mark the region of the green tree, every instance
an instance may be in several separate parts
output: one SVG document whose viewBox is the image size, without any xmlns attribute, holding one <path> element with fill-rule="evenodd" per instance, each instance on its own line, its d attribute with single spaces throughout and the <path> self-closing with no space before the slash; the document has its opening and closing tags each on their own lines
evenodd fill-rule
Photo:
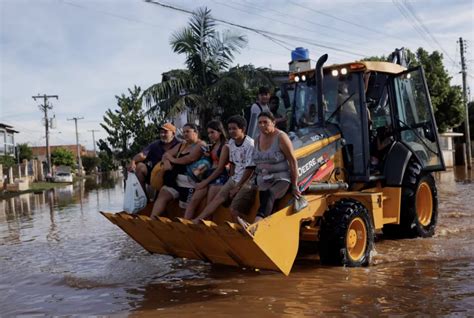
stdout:
<svg viewBox="0 0 474 318">
<path fill-rule="evenodd" d="M 4 168 L 9 168 L 15 165 L 15 158 L 10 156 L 0 156 L 0 163 L 3 167 Z"/>
<path fill-rule="evenodd" d="M 230 114 L 239 113 L 246 103 L 250 103 L 247 96 L 248 85 L 257 83 L 269 85 L 273 84 L 270 77 L 265 75 L 263 69 L 256 69 L 252 66 L 238 67 L 229 69 L 236 53 L 248 43 L 245 36 L 226 30 L 221 33 L 216 30 L 216 21 L 212 18 L 210 9 L 200 7 L 192 16 L 187 27 L 173 34 L 170 43 L 174 52 L 185 55 L 187 70 L 173 70 L 163 75 L 162 82 L 153 85 L 144 92 L 145 101 L 151 111 L 160 110 L 164 112 L 166 116 L 172 116 L 186 109 L 190 110 L 193 116 L 197 117 L 202 125 L 214 117 L 226 117 Z"/>
<path fill-rule="evenodd" d="M 450 81 L 452 78 L 448 74 L 442 62 L 443 55 L 437 51 L 430 54 L 422 48 L 419 48 L 416 52 L 416 61 L 412 64 L 417 65 L 422 65 L 424 69 L 437 122 L 439 130 L 443 132 L 447 129 L 458 126 L 464 119 L 464 109 L 462 101 L 462 91 L 460 86 L 451 86 Z"/>
<path fill-rule="evenodd" d="M 117 169 L 117 165 L 114 159 L 113 152 L 105 141 L 101 139 L 98 143 L 98 147 L 100 151 L 99 150 L 98 156 L 100 160 L 99 168 L 101 172 L 108 172 Z"/>
<path fill-rule="evenodd" d="M 27 143 L 23 143 L 18 145 L 19 149 L 20 162 L 21 161 L 25 160 L 23 159 L 30 160 L 33 158 L 33 154 L 31 146 L 30 148 Z"/>
<path fill-rule="evenodd" d="M 51 159 L 53 164 L 57 166 L 61 165 L 68 166 L 74 168 L 76 164 L 75 156 L 73 152 L 67 149 L 63 148 L 56 148 L 51 154 Z"/>
<path fill-rule="evenodd" d="M 86 173 L 91 174 L 89 173 L 95 172 L 95 169 L 100 165 L 101 161 L 102 160 L 98 157 L 88 156 L 84 156 L 80 159 L 82 159 L 82 163 Z"/>
<path fill-rule="evenodd" d="M 125 167 L 129 160 L 145 146 L 159 137 L 159 123 L 151 122 L 147 122 L 147 114 L 142 107 L 141 89 L 135 85 L 134 90 L 128 89 L 129 97 L 124 94 L 120 96 L 116 96 L 118 108 L 113 110 L 108 109 L 103 117 L 104 123 L 100 123 L 109 136 L 104 140 L 100 139 L 98 143 L 100 151 L 107 151 L 99 158 L 104 159 L 105 155 L 110 155 L 119 162 L 122 167 Z"/>
<path fill-rule="evenodd" d="M 262 68 L 256 68 L 252 65 L 245 65 L 241 66 L 235 66 L 220 75 L 220 79 L 212 89 L 213 98 L 219 106 L 221 118 L 226 119 L 233 115 L 242 113 L 244 108 L 252 104 L 255 100 L 259 86 L 266 86 L 272 88 L 275 84 L 268 69 Z"/>
</svg>

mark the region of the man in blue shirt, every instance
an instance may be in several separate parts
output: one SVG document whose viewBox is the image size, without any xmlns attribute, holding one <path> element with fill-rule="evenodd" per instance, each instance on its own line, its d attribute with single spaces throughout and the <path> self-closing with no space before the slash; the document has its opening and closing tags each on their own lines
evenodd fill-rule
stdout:
<svg viewBox="0 0 474 318">
<path fill-rule="evenodd" d="M 150 182 L 151 173 L 155 165 L 160 162 L 164 153 L 175 146 L 179 142 L 176 137 L 176 127 L 170 123 L 165 123 L 160 128 L 160 139 L 150 144 L 139 153 L 132 158 L 128 170 L 130 171 L 134 171 L 143 189 L 145 190 L 145 184 L 149 184 Z"/>
</svg>

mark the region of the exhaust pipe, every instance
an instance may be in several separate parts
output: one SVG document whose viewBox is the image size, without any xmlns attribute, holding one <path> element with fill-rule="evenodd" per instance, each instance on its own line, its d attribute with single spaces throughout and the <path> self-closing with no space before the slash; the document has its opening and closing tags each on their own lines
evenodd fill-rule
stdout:
<svg viewBox="0 0 474 318">
<path fill-rule="evenodd" d="M 317 87 L 316 86 L 317 92 L 318 114 L 318 121 L 324 126 L 325 121 L 324 117 L 323 92 L 323 66 L 325 62 L 326 62 L 328 58 L 328 54 L 324 54 L 318 59 L 315 70 L 316 83 Z"/>
</svg>

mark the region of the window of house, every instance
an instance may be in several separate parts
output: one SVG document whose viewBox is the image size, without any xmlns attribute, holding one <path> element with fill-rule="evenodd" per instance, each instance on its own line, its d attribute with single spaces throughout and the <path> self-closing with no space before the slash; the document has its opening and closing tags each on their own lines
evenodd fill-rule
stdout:
<svg viewBox="0 0 474 318">
<path fill-rule="evenodd" d="M 4 155 L 5 153 L 5 133 L 4 131 L 0 131 L 0 155 Z"/>
</svg>

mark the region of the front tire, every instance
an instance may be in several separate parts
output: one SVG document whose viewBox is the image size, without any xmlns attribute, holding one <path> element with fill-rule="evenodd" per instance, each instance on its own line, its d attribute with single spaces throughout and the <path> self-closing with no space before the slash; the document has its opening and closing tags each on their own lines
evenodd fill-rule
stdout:
<svg viewBox="0 0 474 318">
<path fill-rule="evenodd" d="M 400 217 L 400 225 L 388 224 L 383 227 L 384 234 L 391 237 L 400 238 L 430 237 L 434 235 L 438 217 L 438 202 L 437 191 L 434 178 L 431 174 L 422 172 L 421 166 L 417 162 L 412 160 L 407 168 L 403 183 Z"/>
<path fill-rule="evenodd" d="M 358 201 L 351 199 L 342 199 L 329 207 L 323 216 L 319 234 L 319 247 L 320 259 L 322 264 L 347 266 L 352 267 L 367 266 L 370 262 L 370 254 L 373 248 L 374 236 L 373 226 L 366 208 Z"/>
</svg>

